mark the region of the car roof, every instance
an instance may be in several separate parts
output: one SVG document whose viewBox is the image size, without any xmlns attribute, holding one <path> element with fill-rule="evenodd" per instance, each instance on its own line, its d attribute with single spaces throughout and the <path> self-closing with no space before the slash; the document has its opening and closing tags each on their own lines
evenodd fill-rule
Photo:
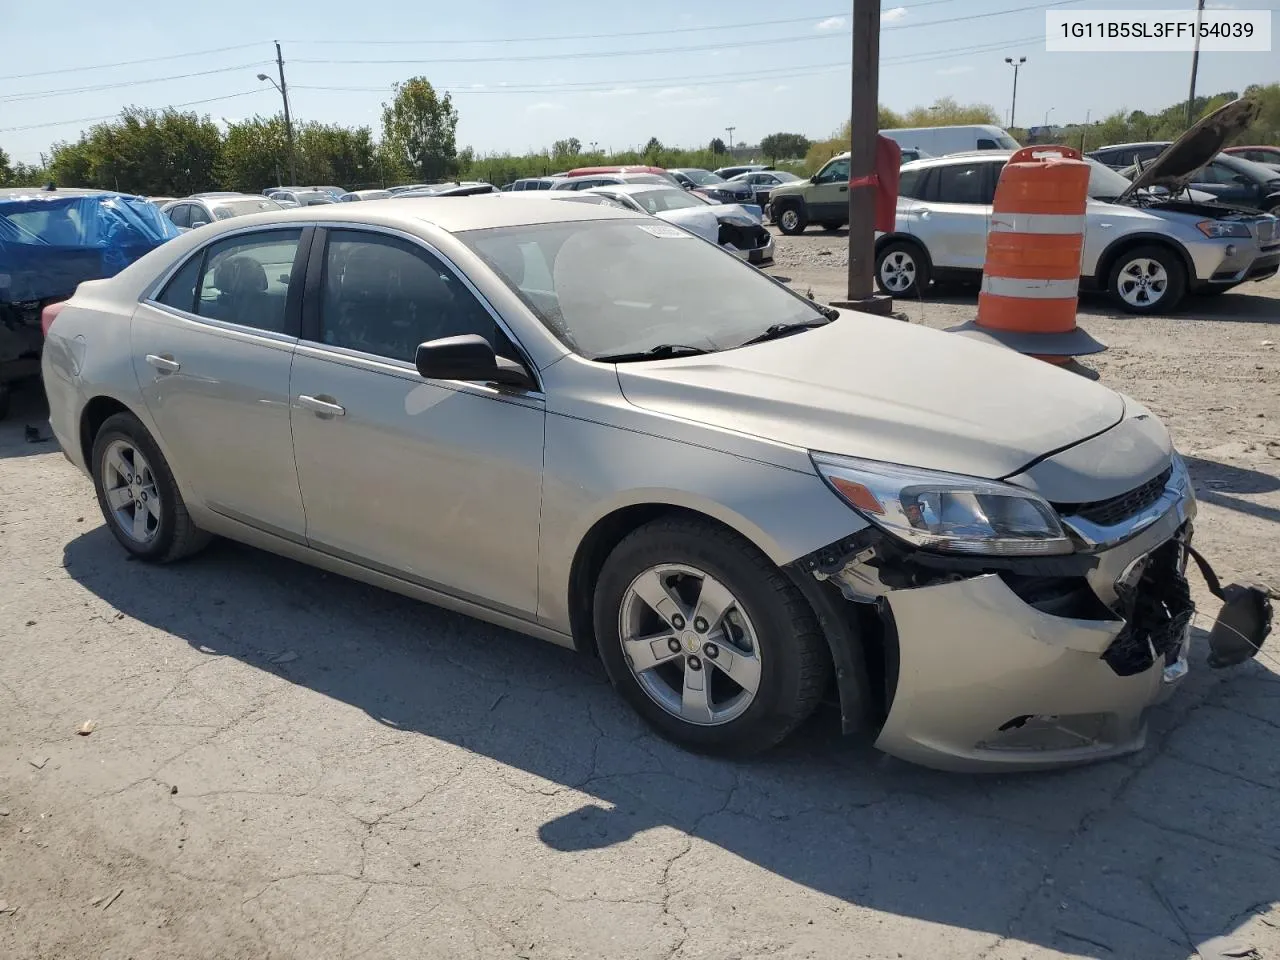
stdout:
<svg viewBox="0 0 1280 960">
<path fill-rule="evenodd" d="M 466 197 L 429 197 L 407 198 L 395 196 L 368 204 L 330 204 L 317 207 L 303 207 L 250 215 L 223 222 L 242 228 L 253 224 L 268 225 L 318 222 L 344 222 L 389 225 L 408 222 L 425 222 L 451 233 L 473 230 L 597 219 L 625 219 L 638 217 L 635 213 L 593 204 L 566 204 L 541 197 L 538 192 L 513 194 L 498 192 Z"/>
<path fill-rule="evenodd" d="M 93 188 L 57 188 L 51 191 L 39 186 L 30 186 L 26 187 L 18 187 L 0 188 L 0 198 L 9 199 L 27 198 L 36 199 L 73 195 L 80 196 L 94 196 L 111 197 L 122 196 L 131 197 L 140 195 Z"/>
<path fill-rule="evenodd" d="M 1129 149 L 1141 147 L 1160 146 L 1169 146 L 1173 141 L 1165 141 L 1148 141 L 1117 144 L 1111 144 L 1095 148 L 1091 152 L 1099 152 L 1105 150 L 1112 150 Z"/>
<path fill-rule="evenodd" d="M 668 183 L 641 182 L 639 183 L 628 183 L 588 188 L 581 193 L 598 192 L 611 192 L 631 195 L 659 190 L 669 190 L 683 194 L 688 192 L 681 188 Z"/>
<path fill-rule="evenodd" d="M 962 152 L 939 157 L 923 157 L 903 164 L 902 169 L 924 169 L 956 163 L 971 162 L 975 160 L 999 161 L 1006 162 L 1013 155 L 1014 150 L 979 150 Z"/>
</svg>

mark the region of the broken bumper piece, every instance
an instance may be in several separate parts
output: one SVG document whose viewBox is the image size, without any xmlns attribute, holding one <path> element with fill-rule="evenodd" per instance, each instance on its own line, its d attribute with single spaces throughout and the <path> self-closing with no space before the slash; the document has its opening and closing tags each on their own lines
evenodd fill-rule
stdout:
<svg viewBox="0 0 1280 960">
<path fill-rule="evenodd" d="M 887 684 L 876 747 L 905 760 L 945 770 L 1031 770 L 1089 762 L 1133 752 L 1145 745 L 1145 710 L 1168 697 L 1186 674 L 1193 605 L 1185 574 L 1195 500 L 1180 498 L 1160 517 L 1119 542 L 1065 557 L 987 562 L 977 558 L 946 558 L 914 551 L 873 530 L 855 536 L 838 558 L 831 553 L 807 559 L 811 572 L 839 587 L 846 599 L 873 606 L 884 629 Z"/>
</svg>

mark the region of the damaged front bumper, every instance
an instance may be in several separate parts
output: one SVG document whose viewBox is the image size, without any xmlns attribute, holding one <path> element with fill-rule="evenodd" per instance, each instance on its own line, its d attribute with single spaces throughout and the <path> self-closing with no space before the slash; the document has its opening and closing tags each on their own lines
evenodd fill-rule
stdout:
<svg viewBox="0 0 1280 960">
<path fill-rule="evenodd" d="M 1144 711 L 1169 696 L 1185 675 L 1193 607 L 1185 574 L 1195 502 L 1184 475 L 1169 478 L 1155 501 L 1111 528 L 1079 524 L 1080 552 L 1066 557 L 1007 560 L 949 557 L 915 551 L 872 528 L 802 562 L 811 573 L 837 587 L 846 598 L 873 612 L 881 631 L 885 687 L 879 699 L 877 747 L 897 757 L 935 768 L 953 770 L 1038 769 L 1086 762 L 1137 751 L 1145 742 Z"/>
</svg>

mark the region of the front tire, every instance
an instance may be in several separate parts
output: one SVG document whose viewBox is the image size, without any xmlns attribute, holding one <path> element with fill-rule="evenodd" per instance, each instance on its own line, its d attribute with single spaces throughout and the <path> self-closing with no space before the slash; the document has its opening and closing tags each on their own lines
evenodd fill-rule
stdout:
<svg viewBox="0 0 1280 960">
<path fill-rule="evenodd" d="M 108 528 L 127 551 L 141 560 L 162 563 L 170 562 L 197 552 L 209 542 L 210 535 L 196 526 L 190 517 L 167 462 L 145 427 L 132 413 L 120 413 L 107 418 L 94 439 L 91 457 L 92 474 L 98 501 Z"/>
<path fill-rule="evenodd" d="M 1172 312 L 1182 300 L 1186 291 L 1187 279 L 1186 270 L 1178 254 L 1166 247 L 1148 244 L 1125 251 L 1115 262 L 1109 276 L 1108 291 L 1115 303 L 1124 311 L 1137 315 L 1149 315 Z"/>
<path fill-rule="evenodd" d="M 793 202 L 782 207 L 777 214 L 777 223 L 781 233 L 791 236 L 802 234 L 808 225 L 807 217 L 802 206 Z"/>
<path fill-rule="evenodd" d="M 754 754 L 776 745 L 815 710 L 830 674 L 830 655 L 814 614 L 794 584 L 760 551 L 736 534 L 710 522 L 698 520 L 658 520 L 635 531 L 617 546 L 602 567 L 594 599 L 594 624 L 600 655 L 612 683 L 627 702 L 664 737 L 695 751 L 734 756 Z"/>
</svg>

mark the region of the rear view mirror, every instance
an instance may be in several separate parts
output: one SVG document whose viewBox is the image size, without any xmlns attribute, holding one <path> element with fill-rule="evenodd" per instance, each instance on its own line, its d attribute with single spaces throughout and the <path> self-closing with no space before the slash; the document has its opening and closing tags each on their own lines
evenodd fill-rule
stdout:
<svg viewBox="0 0 1280 960">
<path fill-rule="evenodd" d="M 415 359 L 418 373 L 425 378 L 491 383 L 530 389 L 534 384 L 523 366 L 506 358 L 497 356 L 491 344 L 483 337 L 476 334 L 468 334 L 424 342 L 417 347 Z"/>
</svg>

